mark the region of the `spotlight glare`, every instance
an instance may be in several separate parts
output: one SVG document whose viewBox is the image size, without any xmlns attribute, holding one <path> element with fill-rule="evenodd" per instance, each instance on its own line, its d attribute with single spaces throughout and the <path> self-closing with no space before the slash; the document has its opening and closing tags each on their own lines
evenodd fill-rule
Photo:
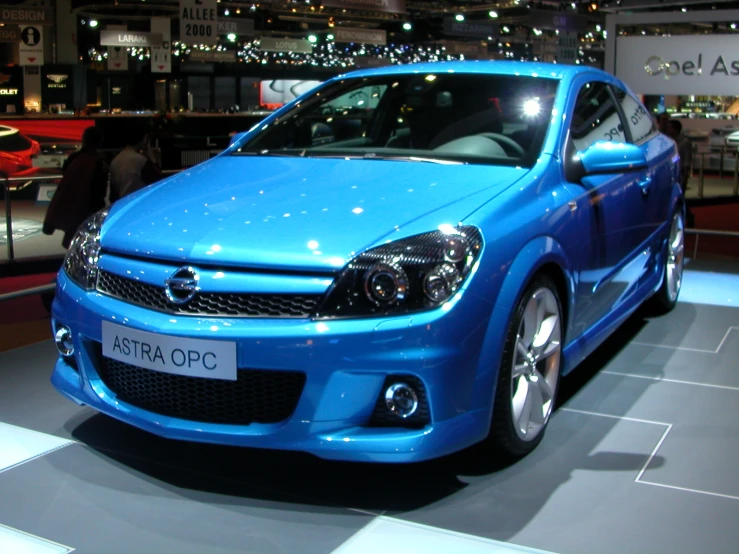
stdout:
<svg viewBox="0 0 739 554">
<path fill-rule="evenodd" d="M 532 98 L 524 101 L 523 107 L 524 115 L 531 117 L 537 116 L 540 112 L 541 108 L 540 103 L 538 98 Z"/>
</svg>

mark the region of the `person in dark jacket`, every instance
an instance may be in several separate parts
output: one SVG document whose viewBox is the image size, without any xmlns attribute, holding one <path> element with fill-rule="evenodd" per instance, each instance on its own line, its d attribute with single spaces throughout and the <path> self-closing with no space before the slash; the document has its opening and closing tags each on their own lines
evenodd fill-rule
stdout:
<svg viewBox="0 0 739 554">
<path fill-rule="evenodd" d="M 46 214 L 43 227 L 44 234 L 51 235 L 56 229 L 64 231 L 62 244 L 65 248 L 69 247 L 77 229 L 88 217 L 104 207 L 108 180 L 108 166 L 98 151 L 103 141 L 102 131 L 95 127 L 90 127 L 84 130 L 82 138 L 82 148 L 68 157 L 63 166 L 63 177 L 52 199 Z"/>
</svg>

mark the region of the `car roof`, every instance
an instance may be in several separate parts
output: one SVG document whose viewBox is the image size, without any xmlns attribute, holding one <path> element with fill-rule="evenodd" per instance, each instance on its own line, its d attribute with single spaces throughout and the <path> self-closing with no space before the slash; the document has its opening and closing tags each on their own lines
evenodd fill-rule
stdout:
<svg viewBox="0 0 739 554">
<path fill-rule="evenodd" d="M 355 71 L 339 76 L 339 78 L 390 75 L 405 75 L 419 73 L 450 72 L 472 74 L 478 74 L 524 76 L 553 78 L 558 80 L 571 79 L 580 74 L 588 72 L 598 72 L 611 78 L 606 72 L 589 66 L 582 66 L 539 62 L 501 61 L 482 60 L 480 61 L 463 61 L 429 62 L 404 65 L 395 65 Z"/>
</svg>

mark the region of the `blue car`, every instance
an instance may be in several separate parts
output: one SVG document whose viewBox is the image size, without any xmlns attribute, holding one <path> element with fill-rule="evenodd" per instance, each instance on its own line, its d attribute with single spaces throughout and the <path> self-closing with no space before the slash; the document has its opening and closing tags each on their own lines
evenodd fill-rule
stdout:
<svg viewBox="0 0 739 554">
<path fill-rule="evenodd" d="M 587 67 L 497 61 L 420 64 L 351 72 L 321 84 L 238 137 L 217 157 L 125 198 L 81 225 L 59 274 L 52 324 L 60 354 L 51 380 L 67 398 L 162 437 L 249 447 L 304 451 L 326 459 L 384 462 L 412 462 L 436 458 L 484 441 L 495 455 L 520 458 L 542 441 L 562 377 L 577 366 L 644 302 L 663 313 L 675 306 L 681 286 L 684 245 L 684 208 L 676 144 L 661 134 L 637 97 L 613 75 Z"/>
</svg>

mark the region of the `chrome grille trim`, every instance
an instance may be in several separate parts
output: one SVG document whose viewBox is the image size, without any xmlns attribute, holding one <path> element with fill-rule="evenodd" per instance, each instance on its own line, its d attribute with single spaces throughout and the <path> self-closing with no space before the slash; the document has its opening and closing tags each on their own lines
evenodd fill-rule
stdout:
<svg viewBox="0 0 739 554">
<path fill-rule="evenodd" d="M 131 279 L 106 271 L 99 271 L 96 288 L 98 292 L 125 302 L 160 312 L 177 315 L 238 317 L 247 318 L 308 318 L 316 312 L 323 295 L 309 294 L 298 295 L 294 294 L 265 294 L 198 292 L 187 304 L 175 304 L 168 299 L 163 286 L 156 286 Z"/>
</svg>

